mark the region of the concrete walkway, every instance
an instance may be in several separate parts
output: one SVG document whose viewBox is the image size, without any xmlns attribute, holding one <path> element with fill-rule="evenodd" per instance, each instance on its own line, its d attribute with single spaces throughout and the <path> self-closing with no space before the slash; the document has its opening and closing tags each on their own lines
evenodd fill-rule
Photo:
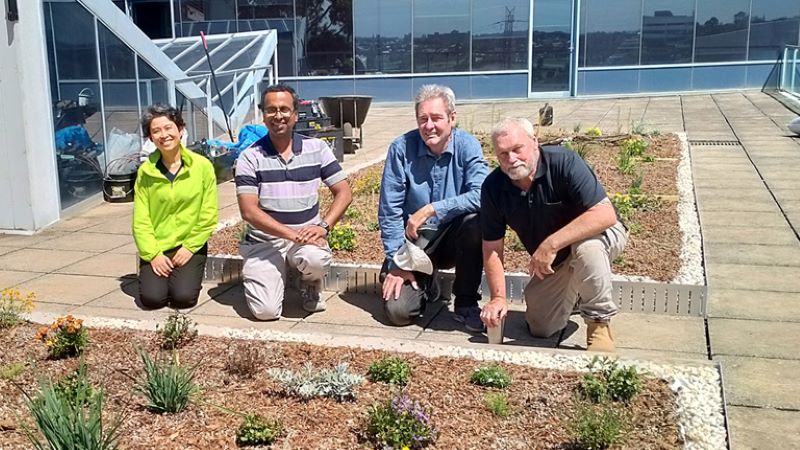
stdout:
<svg viewBox="0 0 800 450">
<path fill-rule="evenodd" d="M 785 124 L 794 116 L 774 99 L 758 91 L 726 94 L 586 100 L 554 100 L 555 126 L 568 129 L 598 126 L 607 133 L 627 130 L 632 124 L 664 132 L 686 131 L 691 142 L 694 172 L 704 243 L 710 298 L 709 319 L 623 314 L 613 322 L 622 357 L 706 361 L 710 358 L 722 364 L 734 448 L 800 448 L 800 357 L 790 344 L 800 332 L 800 239 L 800 182 L 795 172 L 800 165 L 800 140 L 786 136 Z M 167 314 L 163 311 L 143 311 L 136 306 L 135 247 L 130 236 L 131 204 L 100 204 L 32 236 L 0 235 L 0 288 L 12 286 L 37 293 L 39 312 L 133 319 L 153 319 Z M 376 296 L 329 293 L 329 310 L 312 316 L 301 310 L 296 292 L 289 291 L 284 320 L 266 323 L 252 321 L 244 303 L 240 285 L 207 284 L 192 315 L 200 323 L 239 328 L 259 328 L 336 336 L 370 336 L 406 339 L 411 346 L 436 341 L 468 346 L 487 346 L 484 336 L 465 333 L 451 318 L 447 305 L 435 304 L 418 324 L 399 329 L 385 326 L 380 301 Z M 390 140 L 415 126 L 412 106 L 372 106 L 364 126 L 364 147 L 346 158 L 343 166 L 350 171 L 383 159 Z M 488 130 L 495 121 L 507 114 L 534 116 L 543 101 L 519 101 L 459 105 L 458 125 L 471 130 Z M 521 311 L 513 311 L 507 324 L 507 350 L 555 347 L 555 340 L 536 340 L 527 336 Z M 219 185 L 221 221 L 239 218 L 232 182 Z M 585 335 L 581 320 L 573 320 L 560 351 L 582 347 Z"/>
</svg>

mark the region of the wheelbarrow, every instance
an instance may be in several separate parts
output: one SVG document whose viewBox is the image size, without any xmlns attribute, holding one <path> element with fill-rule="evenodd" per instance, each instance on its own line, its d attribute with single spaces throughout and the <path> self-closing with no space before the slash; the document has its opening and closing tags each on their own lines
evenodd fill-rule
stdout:
<svg viewBox="0 0 800 450">
<path fill-rule="evenodd" d="M 320 97 L 319 100 L 326 115 L 330 117 L 332 125 L 342 130 L 343 134 L 344 153 L 349 154 L 355 153 L 355 149 L 363 147 L 363 131 L 362 126 L 370 106 L 372 98 L 371 96 L 355 95 L 342 95 L 340 96 L 330 96 Z"/>
</svg>

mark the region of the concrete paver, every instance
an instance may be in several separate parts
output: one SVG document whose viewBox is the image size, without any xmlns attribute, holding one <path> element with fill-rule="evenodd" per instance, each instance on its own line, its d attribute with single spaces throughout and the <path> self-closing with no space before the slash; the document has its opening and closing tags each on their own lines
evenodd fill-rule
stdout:
<svg viewBox="0 0 800 450">
<path fill-rule="evenodd" d="M 800 360 L 800 355 L 797 351 L 795 340 L 786 337 L 800 335 L 800 322 L 774 322 L 758 320 L 749 320 L 710 318 L 708 325 L 711 341 L 711 350 L 713 355 L 729 355 Z"/>
<path fill-rule="evenodd" d="M 0 256 L 5 255 L 3 254 L 9 253 L 15 251 L 20 249 L 16 247 L 10 247 L 0 246 Z"/>
<path fill-rule="evenodd" d="M 79 251 L 51 250 L 23 248 L 16 251 L 0 256 L 0 270 L 11 270 L 47 273 L 74 263 L 94 255 L 94 253 Z"/>
<path fill-rule="evenodd" d="M 793 292 L 783 292 L 748 290 L 718 288 L 709 289 L 708 302 L 709 317 L 750 319 L 771 322 L 787 321 L 800 322 L 800 296 Z"/>
<path fill-rule="evenodd" d="M 800 360 L 789 360 L 730 356 L 719 356 L 714 359 L 719 361 L 723 370 L 726 397 L 729 404 L 739 406 L 755 406 L 799 410 L 800 406 Z"/>
<path fill-rule="evenodd" d="M 800 433 L 798 433 L 798 424 L 800 424 L 800 411 L 786 411 L 767 408 L 737 407 L 728 407 L 732 449 L 781 449 L 800 448 Z"/>
<path fill-rule="evenodd" d="M 7 288 L 15 287 L 17 285 L 24 282 L 43 275 L 40 273 L 30 272 L 14 271 L 0 270 L 0 290 Z"/>
<path fill-rule="evenodd" d="M 721 226 L 707 225 L 703 227 L 703 235 L 705 244 L 735 244 L 746 243 L 753 246 L 783 246 L 790 249 L 794 248 L 800 253 L 800 246 L 797 245 L 797 239 L 794 233 L 788 225 L 778 228 L 771 228 L 768 233 L 765 233 L 763 228 L 747 226 Z"/>
<path fill-rule="evenodd" d="M 137 268 L 138 258 L 128 253 L 120 253 L 113 251 L 92 256 L 73 264 L 61 268 L 55 271 L 58 273 L 99 276 L 116 277 L 135 277 L 137 274 Z"/>
<path fill-rule="evenodd" d="M 132 280 L 119 281 L 113 278 L 85 276 L 81 275 L 47 274 L 21 284 L 19 290 L 36 292 L 37 302 L 82 305 L 118 289 L 123 285 L 128 283 Z"/>
<path fill-rule="evenodd" d="M 35 244 L 30 247 L 49 250 L 66 250 L 92 252 L 105 252 L 132 242 L 133 240 L 132 236 L 128 235 L 113 234 L 103 234 L 80 232 L 76 232 L 68 235 Z"/>
<path fill-rule="evenodd" d="M 800 247 L 794 241 L 784 245 L 760 245 L 760 241 L 770 240 L 761 236 L 768 236 L 774 231 L 780 230 L 781 235 L 785 231 L 781 229 L 770 229 L 770 233 L 760 233 L 756 235 L 743 234 L 738 242 L 749 242 L 745 244 L 740 244 L 733 241 L 712 241 L 706 240 L 705 245 L 706 264 L 716 264 L 763 265 L 767 266 L 772 265 L 800 267 Z"/>
<path fill-rule="evenodd" d="M 755 214 L 745 211 L 708 211 L 700 210 L 701 225 L 704 229 L 708 226 L 741 226 L 745 225 L 760 228 L 783 228 L 787 226 L 787 221 L 778 209 L 772 213 L 763 213 Z"/>
<path fill-rule="evenodd" d="M 764 290 L 800 293 L 800 278 L 796 267 L 746 265 L 730 264 L 715 264 L 708 267 L 708 278 L 710 286 L 723 286 L 729 289 L 756 290 Z"/>
</svg>

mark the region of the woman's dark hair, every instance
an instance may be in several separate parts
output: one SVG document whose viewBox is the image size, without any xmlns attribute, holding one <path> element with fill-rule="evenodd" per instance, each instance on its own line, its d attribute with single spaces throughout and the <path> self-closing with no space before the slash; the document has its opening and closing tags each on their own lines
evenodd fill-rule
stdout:
<svg viewBox="0 0 800 450">
<path fill-rule="evenodd" d="M 266 96 L 268 93 L 281 92 L 286 92 L 291 94 L 293 99 L 293 108 L 296 112 L 299 108 L 299 99 L 294 89 L 290 86 L 283 84 L 274 84 L 269 86 L 262 92 L 261 97 L 261 104 L 259 104 L 259 108 L 263 111 L 266 106 L 265 101 Z"/>
<path fill-rule="evenodd" d="M 143 136 L 146 138 L 150 138 L 150 127 L 152 120 L 158 117 L 165 117 L 176 124 L 180 128 L 185 128 L 185 123 L 179 110 L 171 106 L 163 104 L 155 104 L 147 107 L 146 111 L 142 114 L 141 123 Z"/>
</svg>

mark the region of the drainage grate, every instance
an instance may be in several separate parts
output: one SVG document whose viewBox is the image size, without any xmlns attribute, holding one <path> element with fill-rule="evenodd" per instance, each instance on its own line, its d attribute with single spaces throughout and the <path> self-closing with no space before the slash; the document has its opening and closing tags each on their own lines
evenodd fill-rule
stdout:
<svg viewBox="0 0 800 450">
<path fill-rule="evenodd" d="M 704 316 L 706 311 L 706 286 L 642 282 L 613 281 L 614 300 L 622 311 L 653 314 L 691 316 Z M 379 280 L 380 266 L 345 264 L 333 264 L 324 280 L 324 289 L 341 293 L 345 292 L 377 295 L 381 295 L 381 284 Z M 222 283 L 235 283 L 241 279 L 242 259 L 237 257 L 208 257 L 205 275 L 206 281 Z M 525 275 L 510 274 L 506 276 L 506 292 L 510 301 L 520 303 L 524 302 L 524 289 L 530 278 Z M 450 297 L 454 275 L 451 270 L 438 273 L 442 296 Z M 286 284 L 297 287 L 299 280 L 291 275 Z M 490 292 L 484 276 L 481 288 L 484 293 Z"/>
<path fill-rule="evenodd" d="M 741 146 L 740 142 L 736 140 L 689 140 L 689 144 L 693 146 Z"/>
</svg>

